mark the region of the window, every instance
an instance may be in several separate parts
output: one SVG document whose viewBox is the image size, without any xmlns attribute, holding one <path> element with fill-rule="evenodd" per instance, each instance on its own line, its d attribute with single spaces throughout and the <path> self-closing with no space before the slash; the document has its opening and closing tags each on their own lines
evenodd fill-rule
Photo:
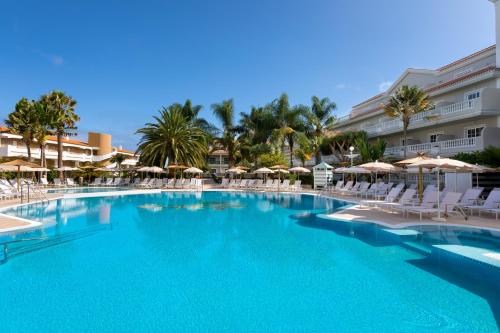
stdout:
<svg viewBox="0 0 500 333">
<path fill-rule="evenodd" d="M 214 157 L 209 157 L 208 159 L 208 163 L 211 164 L 218 164 L 216 160 L 218 160 Z"/>
<path fill-rule="evenodd" d="M 481 127 L 476 127 L 466 128 L 465 131 L 465 137 L 467 138 L 480 137 L 484 128 L 484 126 L 479 126 Z"/>
<path fill-rule="evenodd" d="M 224 157 L 223 160 L 223 164 L 228 164 L 229 162 L 229 158 L 228 157 Z"/>
<path fill-rule="evenodd" d="M 429 141 L 432 143 L 438 142 L 439 136 L 440 135 L 445 134 L 442 132 L 434 132 L 429 135 Z"/>
<path fill-rule="evenodd" d="M 465 94 L 465 100 L 467 101 L 471 101 L 480 97 L 480 91 L 472 91 L 474 92 L 469 92 Z"/>
<path fill-rule="evenodd" d="M 211 173 L 213 174 L 217 173 L 217 170 L 215 169 L 211 169 Z"/>
</svg>

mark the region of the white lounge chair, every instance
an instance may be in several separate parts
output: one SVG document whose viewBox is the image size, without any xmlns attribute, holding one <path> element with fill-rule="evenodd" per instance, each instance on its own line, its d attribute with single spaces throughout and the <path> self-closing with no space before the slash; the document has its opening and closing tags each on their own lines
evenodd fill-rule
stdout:
<svg viewBox="0 0 500 333">
<path fill-rule="evenodd" d="M 295 191 L 300 191 L 302 190 L 301 181 L 302 180 L 296 180 L 292 186 L 291 187 L 292 190 Z"/>
<path fill-rule="evenodd" d="M 478 202 L 474 204 L 461 206 L 465 209 L 470 212 L 472 216 L 475 209 L 478 211 L 478 215 L 481 215 L 481 212 L 487 212 L 496 214 L 495 209 L 498 209 L 500 206 L 500 189 L 495 187 L 490 193 L 484 202 L 480 203 Z"/>
<path fill-rule="evenodd" d="M 227 188 L 229 184 L 229 179 L 227 178 L 223 178 L 220 185 L 218 186 L 222 188 Z"/>
<path fill-rule="evenodd" d="M 100 186 L 102 183 L 102 178 L 98 177 L 96 178 L 95 178 L 93 182 L 88 185 L 90 186 Z"/>
<path fill-rule="evenodd" d="M 390 190 L 390 191 L 384 200 L 361 200 L 360 202 L 360 206 L 374 206 L 389 203 L 393 203 L 397 198 L 400 194 L 403 188 L 398 186 Z"/>
<path fill-rule="evenodd" d="M 73 179 L 71 178 L 66 178 L 66 183 L 67 185 L 72 187 L 76 186 L 76 185 Z"/>
<path fill-rule="evenodd" d="M 461 197 L 462 197 L 462 193 L 448 191 L 440 202 L 438 207 L 428 207 L 427 202 L 425 205 L 417 207 L 411 207 L 406 209 L 407 214 L 412 213 L 419 214 L 420 222 L 422 219 L 422 215 L 425 214 L 442 213 L 446 214 L 452 211 L 457 207 Z"/>
<path fill-rule="evenodd" d="M 390 202 L 378 203 L 377 205 L 378 207 L 388 209 L 392 211 L 395 210 L 399 210 L 404 211 L 404 208 L 408 206 L 412 206 L 413 200 L 416 194 L 416 189 L 407 189 L 402 195 L 398 201 L 399 202 Z"/>
</svg>

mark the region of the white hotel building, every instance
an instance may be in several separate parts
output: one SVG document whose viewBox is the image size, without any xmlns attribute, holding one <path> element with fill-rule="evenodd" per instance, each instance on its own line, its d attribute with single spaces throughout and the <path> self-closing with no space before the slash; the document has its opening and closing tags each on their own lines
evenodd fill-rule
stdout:
<svg viewBox="0 0 500 333">
<path fill-rule="evenodd" d="M 382 106 L 397 89 L 404 85 L 417 86 L 426 91 L 435 105 L 433 109 L 413 116 L 408 132 L 407 155 L 412 156 L 418 152 L 424 152 L 429 155 L 449 157 L 460 152 L 468 152 L 479 151 L 490 145 L 500 147 L 500 0 L 492 0 L 496 9 L 496 45 L 487 48 L 437 69 L 407 69 L 387 91 L 362 102 L 352 108 L 350 114 L 338 119 L 334 129 L 341 132 L 352 131 L 366 131 L 370 139 L 382 138 L 388 144 L 384 155 L 398 159 L 403 158 L 403 128 L 400 118 L 392 119 L 385 115 Z"/>
<path fill-rule="evenodd" d="M 101 163 L 104 165 L 109 164 L 109 159 L 118 154 L 124 155 L 128 161 L 127 165 L 135 165 L 138 159 L 134 152 L 117 147 L 112 147 L 112 138 L 109 134 L 89 132 L 87 142 L 66 138 L 62 139 L 63 151 L 63 164 L 66 166 L 78 166 L 84 163 Z M 0 158 L 9 158 L 28 157 L 27 149 L 20 136 L 10 132 L 8 128 L 0 127 Z M 51 136 L 47 138 L 45 152 L 48 167 L 57 167 L 57 139 Z M 40 150 L 36 142 L 32 142 L 31 149 L 32 158 L 38 163 L 40 159 Z"/>
</svg>

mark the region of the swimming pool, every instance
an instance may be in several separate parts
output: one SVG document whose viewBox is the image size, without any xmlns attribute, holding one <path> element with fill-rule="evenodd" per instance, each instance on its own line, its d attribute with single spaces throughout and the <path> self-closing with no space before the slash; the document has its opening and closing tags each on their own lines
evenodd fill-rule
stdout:
<svg viewBox="0 0 500 333">
<path fill-rule="evenodd" d="M 373 224 L 347 223 L 322 219 L 316 215 L 334 211 L 345 204 L 340 201 L 307 195 L 218 192 L 188 193 L 168 193 L 58 200 L 45 204 L 31 205 L 10 209 L 6 213 L 45 222 L 43 229 L 22 234 L 3 236 L 1 242 L 10 241 L 8 260 L 0 266 L 0 332 L 29 331 L 35 327 L 41 331 L 170 331 L 181 332 L 204 331 L 216 332 L 233 331 L 257 332 L 324 331 L 347 332 L 369 331 L 384 332 L 496 332 L 500 317 L 500 279 L 497 270 L 484 266 L 459 265 L 442 254 L 428 255 L 427 248 L 440 242 L 487 246 L 493 250 L 500 249 L 497 238 L 486 231 L 445 227 L 408 228 L 410 234 L 416 230 L 419 236 L 403 242 L 396 236 Z"/>
<path fill-rule="evenodd" d="M 47 189 L 47 193 L 65 193 L 69 194 L 82 193 L 90 193 L 105 192 L 122 191 L 129 190 L 132 188 L 126 187 L 75 187 L 73 188 L 69 187 L 67 188 L 59 188 Z"/>
</svg>

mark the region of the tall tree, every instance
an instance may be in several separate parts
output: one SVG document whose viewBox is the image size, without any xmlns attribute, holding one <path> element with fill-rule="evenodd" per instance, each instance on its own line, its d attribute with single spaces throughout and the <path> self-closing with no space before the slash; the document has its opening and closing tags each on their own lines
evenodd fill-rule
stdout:
<svg viewBox="0 0 500 333">
<path fill-rule="evenodd" d="M 223 129 L 221 137 L 216 139 L 216 142 L 228 151 L 229 167 L 233 167 L 235 159 L 237 142 L 236 141 L 236 129 L 234 125 L 234 104 L 232 99 L 228 99 L 230 100 L 225 100 L 220 103 L 214 103 L 211 107 L 215 116 L 222 124 Z"/>
<path fill-rule="evenodd" d="M 277 142 L 280 147 L 283 155 L 285 148 L 285 143 L 287 143 L 290 151 L 290 165 L 293 166 L 294 144 L 297 138 L 298 132 L 301 132 L 305 130 L 304 116 L 308 113 L 307 107 L 301 105 L 295 106 L 290 106 L 287 94 L 282 94 L 279 98 L 274 101 L 268 106 L 272 111 L 275 117 L 275 128 L 273 132 L 273 138 L 275 142 Z"/>
<path fill-rule="evenodd" d="M 205 119 L 199 116 L 199 114 L 203 108 L 202 105 L 194 105 L 190 99 L 187 99 L 183 105 L 178 104 L 181 109 L 182 113 L 188 120 L 193 122 L 196 126 L 202 129 L 211 136 L 215 136 L 219 132 L 216 126 L 210 123 Z M 174 103 L 173 105 L 178 105 Z"/>
<path fill-rule="evenodd" d="M 316 96 L 312 96 L 312 103 L 310 111 L 307 115 L 308 124 L 309 128 L 309 132 L 310 136 L 315 137 L 318 147 L 322 142 L 326 131 L 331 129 L 335 121 L 335 117 L 333 116 L 333 112 L 336 108 L 336 104 L 327 98 L 323 98 L 321 99 Z M 317 149 L 315 155 L 315 161 L 318 165 L 321 161 L 321 153 L 319 149 Z"/>
<path fill-rule="evenodd" d="M 34 140 L 36 121 L 35 123 L 35 119 L 34 102 L 29 100 L 25 98 L 23 98 L 17 102 L 15 106 L 15 110 L 9 114 L 5 122 L 8 127 L 13 134 L 21 135 L 22 140 L 25 145 L 27 150 L 28 159 L 31 163 L 32 159 L 31 150 L 31 146 Z"/>
<path fill-rule="evenodd" d="M 75 113 L 75 109 L 77 102 L 71 97 L 60 91 L 53 91 L 48 94 L 41 97 L 40 101 L 47 106 L 48 111 L 51 113 L 51 122 L 52 120 L 51 128 L 57 137 L 58 163 L 58 168 L 63 167 L 63 150 L 62 141 L 64 136 L 76 135 L 76 123 L 80 120 L 79 116 Z"/>
<path fill-rule="evenodd" d="M 171 105 L 170 107 L 161 109 L 159 116 L 154 117 L 154 122 L 146 124 L 144 128 L 139 129 L 136 133 L 142 135 L 139 143 L 137 152 L 140 154 L 140 160 L 147 165 L 154 165 L 162 167 L 167 159 L 172 162 L 201 167 L 205 164 L 205 158 L 208 151 L 207 140 L 207 133 L 184 116 L 182 109 L 177 105 Z"/>
<path fill-rule="evenodd" d="M 35 101 L 34 104 L 34 120 L 35 124 L 34 137 L 40 149 L 40 162 L 42 167 L 47 167 L 46 158 L 46 142 L 47 138 L 51 133 L 51 127 L 53 123 L 52 117 L 53 115 L 48 109 L 47 105 L 40 101 Z"/>
<path fill-rule="evenodd" d="M 391 118 L 401 118 L 403 125 L 403 136 L 404 140 L 403 144 L 404 150 L 404 160 L 407 156 L 407 132 L 413 115 L 426 111 L 434 107 L 428 95 L 423 90 L 416 86 L 410 86 L 405 85 L 396 90 L 395 94 L 391 96 L 387 102 L 383 105 L 385 114 Z"/>
</svg>

